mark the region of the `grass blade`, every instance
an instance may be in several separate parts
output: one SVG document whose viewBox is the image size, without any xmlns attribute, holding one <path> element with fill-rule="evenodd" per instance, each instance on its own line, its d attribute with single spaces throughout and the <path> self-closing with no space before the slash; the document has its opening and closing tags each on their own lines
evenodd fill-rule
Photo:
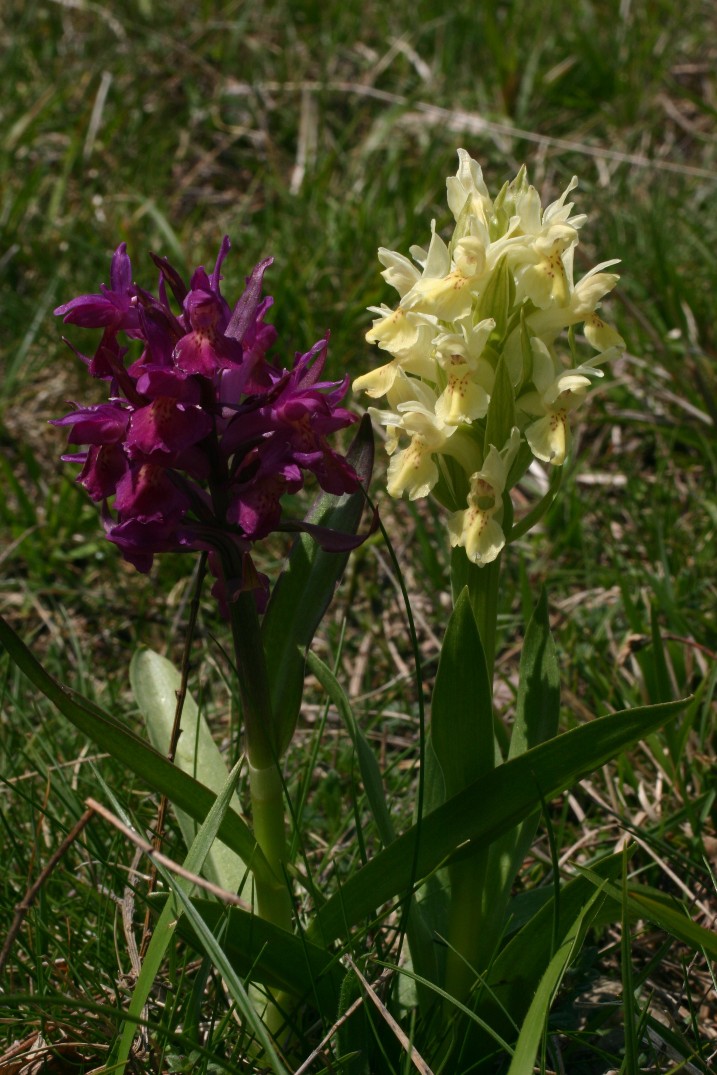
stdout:
<svg viewBox="0 0 717 1075">
<path fill-rule="evenodd" d="M 596 892 L 588 900 L 577 915 L 542 977 L 522 1025 L 509 1070 L 507 1075 L 533 1075 L 535 1060 L 541 1040 L 545 1031 L 546 1021 L 551 1005 L 566 971 L 574 955 L 580 948 L 584 934 L 596 909 L 601 892 Z"/>
<path fill-rule="evenodd" d="M 198 821 L 203 822 L 216 798 L 210 790 L 182 771 L 118 720 L 78 693 L 62 685 L 49 675 L 5 620 L 0 616 L 0 641 L 20 669 L 74 726 L 157 792 L 167 795 L 170 801 Z M 220 839 L 250 865 L 255 875 L 261 874 L 269 884 L 276 881 L 247 824 L 230 808 L 222 822 L 219 832 Z"/>
</svg>

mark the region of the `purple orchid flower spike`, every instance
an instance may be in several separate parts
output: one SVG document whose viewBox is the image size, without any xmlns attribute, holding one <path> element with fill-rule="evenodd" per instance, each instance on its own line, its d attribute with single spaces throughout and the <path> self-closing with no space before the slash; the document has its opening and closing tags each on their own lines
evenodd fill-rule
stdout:
<svg viewBox="0 0 717 1075">
<path fill-rule="evenodd" d="M 187 284 L 165 257 L 151 256 L 161 275 L 156 295 L 135 284 L 124 242 L 113 254 L 109 285 L 70 301 L 54 311 L 66 322 L 103 332 L 93 356 L 87 359 L 70 344 L 95 378 L 109 382 L 108 402 L 76 409 L 53 423 L 69 430 L 67 442 L 87 448 L 62 458 L 82 465 L 77 480 L 94 500 L 103 502 L 103 522 L 107 536 L 139 571 L 149 571 L 155 554 L 201 549 L 211 551 L 210 563 L 218 580 L 214 590 L 223 605 L 244 589 L 255 589 L 258 606 L 265 604 L 268 583 L 251 563 L 252 544 L 275 530 L 303 529 L 315 533 L 322 547 L 346 550 L 361 539 L 282 519 L 282 497 L 298 492 L 310 474 L 330 494 L 352 493 L 359 485 L 354 468 L 328 443 L 331 436 L 357 419 L 340 405 L 349 383 L 321 381 L 327 353 L 327 338 L 318 342 L 306 353 L 297 353 L 289 370 L 268 356 L 276 340 L 276 329 L 264 320 L 274 300 L 263 294 L 263 279 L 273 259 L 262 260 L 247 278 L 245 291 L 232 308 L 221 293 L 222 267 L 231 245 L 224 238 L 211 275 L 199 266 Z M 235 568 L 229 581 L 217 566 L 230 543 Z"/>
</svg>

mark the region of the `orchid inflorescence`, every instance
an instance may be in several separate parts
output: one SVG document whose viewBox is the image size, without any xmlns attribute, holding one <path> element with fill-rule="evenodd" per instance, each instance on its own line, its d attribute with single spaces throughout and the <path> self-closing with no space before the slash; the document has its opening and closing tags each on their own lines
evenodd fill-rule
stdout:
<svg viewBox="0 0 717 1075">
<path fill-rule="evenodd" d="M 543 209 L 536 189 L 529 185 L 525 168 L 491 200 L 479 165 L 460 149 L 457 175 L 447 180 L 448 205 L 456 224 L 448 245 L 433 227 L 429 248 L 410 247 L 413 262 L 398 252 L 379 248 L 384 278 L 401 296 L 397 307 L 371 308 L 378 315 L 366 338 L 390 354 L 390 362 L 354 380 L 354 387 L 375 398 L 386 396 L 389 410 L 373 410 L 374 417 L 387 429 L 388 491 L 394 497 L 422 498 L 431 493 L 450 510 L 449 529 L 452 546 L 463 546 L 470 561 L 482 565 L 495 560 L 506 541 L 502 524 L 505 498 L 534 459 L 561 466 L 570 444 L 569 413 L 582 402 L 593 379 L 602 376 L 601 365 L 617 356 L 626 346 L 618 333 L 595 313 L 603 296 L 614 287 L 619 277 L 605 270 L 617 262 L 602 262 L 574 283 L 572 261 L 585 215 L 573 215 L 568 196 L 578 182 L 574 177 L 560 198 Z M 578 362 L 573 327 L 582 324 L 586 342 L 597 354 Z M 560 335 L 568 328 L 568 358 Z M 503 438 L 499 444 L 490 438 L 503 426 Z"/>
<path fill-rule="evenodd" d="M 167 259 L 151 254 L 160 274 L 157 297 L 133 282 L 131 263 L 123 242 L 112 257 L 109 288 L 76 298 L 54 311 L 68 322 L 103 332 L 92 359 L 75 350 L 93 376 L 108 383 L 109 401 L 76 409 L 53 424 L 69 427 L 69 444 L 90 446 L 63 459 L 83 464 L 78 478 L 93 500 L 102 502 L 106 535 L 139 571 L 148 571 L 157 552 L 208 549 L 222 603 L 239 590 L 254 589 L 261 607 L 267 585 L 250 560 L 252 543 L 277 529 L 306 529 L 328 548 L 345 548 L 342 537 L 305 523 L 282 520 L 281 496 L 300 490 L 309 471 L 327 493 L 341 494 L 357 489 L 357 476 L 345 458 L 329 446 L 326 436 L 354 422 L 356 417 L 339 405 L 349 383 L 320 381 L 326 358 L 327 338 L 318 342 L 305 354 L 296 353 L 290 368 L 282 368 L 267 356 L 278 334 L 264 319 L 274 300 L 262 296 L 263 276 L 272 259 L 257 264 L 232 310 L 220 291 L 221 268 L 231 244 L 224 238 L 211 276 L 201 266 L 192 274 L 189 289 Z M 237 565 L 233 578 L 225 579 L 227 562 Z"/>
</svg>

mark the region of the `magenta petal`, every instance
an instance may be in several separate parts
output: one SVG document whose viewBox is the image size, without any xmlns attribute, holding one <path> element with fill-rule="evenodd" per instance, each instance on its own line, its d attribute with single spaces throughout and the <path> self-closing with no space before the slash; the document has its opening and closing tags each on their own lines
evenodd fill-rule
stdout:
<svg viewBox="0 0 717 1075">
<path fill-rule="evenodd" d="M 114 524 L 110 516 L 103 519 L 107 538 L 118 546 L 124 559 L 131 563 L 142 573 L 147 573 L 152 566 L 154 553 L 173 550 L 174 546 L 171 540 L 169 523 L 160 515 L 140 519 L 134 518 Z"/>
<path fill-rule="evenodd" d="M 58 420 L 52 420 L 51 424 L 61 427 L 71 426 L 67 443 L 74 444 L 91 444 L 98 445 L 116 443 L 122 440 L 126 431 L 130 415 L 129 411 L 114 403 L 106 403 L 78 409 Z"/>
<path fill-rule="evenodd" d="M 191 404 L 199 404 L 201 396 L 199 384 L 191 375 L 182 372 L 173 367 L 169 368 L 145 365 L 141 373 L 137 370 L 137 380 L 136 385 L 138 392 L 149 400 L 165 397 L 180 402 Z"/>
<path fill-rule="evenodd" d="M 162 257 L 150 252 L 150 256 L 155 264 L 160 270 L 161 276 L 161 280 L 169 283 L 172 292 L 179 303 L 183 303 L 188 290 L 181 276 L 169 262 L 166 257 Z"/>
<path fill-rule="evenodd" d="M 298 491 L 303 486 L 303 478 L 300 469 L 291 463 L 286 463 L 276 452 L 272 452 L 276 459 L 266 456 L 260 463 L 260 469 L 249 484 L 235 486 L 231 502 L 227 511 L 228 521 L 239 525 L 246 536 L 253 540 L 265 536 L 278 527 L 281 515 L 281 498 L 284 494 Z"/>
<path fill-rule="evenodd" d="M 183 337 L 177 344 L 173 353 L 173 359 L 178 369 L 190 374 L 200 375 L 211 379 L 223 366 L 214 341 L 211 337 L 199 332 L 191 332 Z"/>
<path fill-rule="evenodd" d="M 221 278 L 221 267 L 231 247 L 229 237 L 225 235 L 220 246 L 214 269 L 210 281 L 210 285 L 213 291 L 219 293 Z"/>
<path fill-rule="evenodd" d="M 54 314 L 58 316 L 62 316 L 65 323 L 72 323 L 84 327 L 95 328 L 109 326 L 115 324 L 117 319 L 117 307 L 103 294 L 87 294 L 79 297 L 55 309 Z"/>
<path fill-rule="evenodd" d="M 323 340 L 317 341 L 306 354 L 297 354 L 292 374 L 292 382 L 295 388 L 308 388 L 316 384 L 326 362 L 328 343 L 328 334 Z"/>
<path fill-rule="evenodd" d="M 118 246 L 113 255 L 111 263 L 110 276 L 111 287 L 114 292 L 125 293 L 130 289 L 132 282 L 132 272 L 130 259 L 126 252 L 126 243 L 123 242 Z"/>
<path fill-rule="evenodd" d="M 113 444 L 99 447 L 93 446 L 87 452 L 85 463 L 82 470 L 77 478 L 77 482 L 83 486 L 93 500 L 98 501 L 105 500 L 114 494 L 118 483 L 126 472 L 128 468 L 128 462 L 123 450 L 119 445 Z"/>
<path fill-rule="evenodd" d="M 263 284 L 263 276 L 266 270 L 273 262 L 273 258 L 266 258 L 256 266 L 248 279 L 244 293 L 235 306 L 231 317 L 225 331 L 226 336 L 240 342 L 254 321 L 260 303 Z"/>
<path fill-rule="evenodd" d="M 166 469 L 149 463 L 128 469 L 117 485 L 114 507 L 123 516 L 146 516 L 160 514 L 165 518 L 172 516 L 175 520 L 179 519 L 189 506 L 188 498 L 169 476 Z"/>
<path fill-rule="evenodd" d="M 202 440 L 212 429 L 212 418 L 199 407 L 186 405 L 168 397 L 159 397 L 147 406 L 136 411 L 131 418 L 126 442 L 127 448 L 131 455 L 151 456 L 156 454 L 172 456 Z"/>
</svg>

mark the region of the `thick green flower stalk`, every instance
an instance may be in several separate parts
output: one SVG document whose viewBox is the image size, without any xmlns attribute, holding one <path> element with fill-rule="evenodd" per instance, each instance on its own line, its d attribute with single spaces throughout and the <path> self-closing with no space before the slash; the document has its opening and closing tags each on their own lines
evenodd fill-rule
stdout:
<svg viewBox="0 0 717 1075">
<path fill-rule="evenodd" d="M 543 209 L 536 189 L 529 185 L 525 168 L 491 200 L 478 164 L 460 149 L 457 175 L 447 180 L 448 204 L 456 223 L 447 245 L 433 227 L 428 249 L 411 247 L 412 259 L 383 248 L 378 251 L 385 279 L 399 294 L 398 306 L 373 308 L 377 317 L 366 338 L 390 354 L 390 361 L 356 380 L 353 387 L 375 398 L 386 397 L 389 409 L 372 412 L 387 431 L 388 493 L 418 499 L 431 493 L 451 511 L 448 526 L 452 546 L 464 548 L 469 561 L 482 566 L 496 560 L 505 543 L 503 517 L 505 498 L 534 458 L 560 467 L 570 444 L 570 413 L 583 401 L 593 379 L 603 376 L 600 366 L 624 350 L 623 338 L 596 313 L 602 297 L 614 287 L 619 277 L 607 270 L 615 261 L 602 262 L 575 283 L 572 262 L 585 215 L 575 215 L 568 197 L 578 182 L 575 177 L 560 198 Z M 581 361 L 576 354 L 575 326 L 581 326 L 588 356 Z"/>
</svg>

